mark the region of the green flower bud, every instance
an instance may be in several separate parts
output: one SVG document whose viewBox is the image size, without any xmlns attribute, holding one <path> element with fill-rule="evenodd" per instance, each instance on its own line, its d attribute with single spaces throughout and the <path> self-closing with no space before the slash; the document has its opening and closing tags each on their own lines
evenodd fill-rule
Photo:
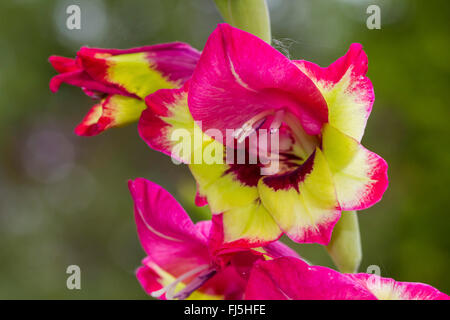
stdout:
<svg viewBox="0 0 450 320">
<path fill-rule="evenodd" d="M 271 42 L 271 33 L 269 13 L 266 1 L 264 0 L 215 0 L 216 5 L 224 20 L 231 25 L 238 28 L 251 33 L 257 36 L 270 44 Z"/>
<path fill-rule="evenodd" d="M 357 215 L 356 211 L 349 211 L 347 212 L 342 212 L 342 216 L 334 228 L 330 243 L 326 248 L 334 263 L 341 273 L 356 273 L 359 267 L 362 257 L 361 241 Z"/>
</svg>

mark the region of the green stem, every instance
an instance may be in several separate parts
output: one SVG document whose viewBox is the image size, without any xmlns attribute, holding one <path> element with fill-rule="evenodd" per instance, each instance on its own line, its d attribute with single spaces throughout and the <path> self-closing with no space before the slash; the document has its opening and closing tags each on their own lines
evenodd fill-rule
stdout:
<svg viewBox="0 0 450 320">
<path fill-rule="evenodd" d="M 334 228 L 331 240 L 328 246 L 326 247 L 329 254 L 340 272 L 349 273 L 355 273 L 358 269 L 362 258 L 362 254 L 360 234 L 357 215 L 356 211 L 350 211 L 346 212 L 342 212 L 342 216 Z"/>
<path fill-rule="evenodd" d="M 271 44 L 271 31 L 269 13 L 266 1 L 264 0 L 214 0 L 219 11 L 226 22 L 238 28 L 254 34 L 268 43 Z"/>
</svg>

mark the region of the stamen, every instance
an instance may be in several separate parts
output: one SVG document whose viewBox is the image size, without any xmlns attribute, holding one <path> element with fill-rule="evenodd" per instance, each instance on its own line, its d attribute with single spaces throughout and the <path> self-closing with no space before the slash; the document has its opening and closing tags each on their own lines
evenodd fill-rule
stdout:
<svg viewBox="0 0 450 320">
<path fill-rule="evenodd" d="M 267 118 L 263 118 L 256 122 L 253 126 L 249 128 L 245 128 L 242 132 L 237 139 L 238 139 L 238 143 L 242 143 L 245 139 L 254 133 L 265 123 L 266 119 Z"/>
<path fill-rule="evenodd" d="M 299 156 L 304 159 L 307 159 L 309 156 L 315 149 L 319 144 L 319 140 L 317 136 L 312 136 L 307 134 L 295 116 L 288 112 L 284 118 L 285 122 L 290 128 L 296 143 L 299 147 L 299 152 L 300 152 Z"/>
<path fill-rule="evenodd" d="M 176 299 L 183 300 L 187 298 L 193 292 L 199 288 L 208 280 L 213 276 L 215 275 L 217 271 L 213 269 L 207 269 L 190 282 L 187 286 L 174 295 L 173 294 L 172 292 L 166 294 L 166 297 L 168 297 L 172 299 Z"/>
<path fill-rule="evenodd" d="M 157 291 L 152 292 L 151 295 L 152 297 L 158 298 L 166 292 L 166 299 L 171 300 L 179 296 L 188 296 L 199 287 L 215 273 L 215 270 L 211 270 L 209 265 L 202 265 L 183 274 L 170 284 Z M 177 285 L 188 278 L 200 272 L 203 272 L 195 279 L 184 288 L 180 292 L 175 294 L 175 290 Z M 198 285 L 198 278 L 200 278 L 203 281 Z M 188 292 L 187 288 L 191 289 L 192 286 L 194 289 Z M 205 279 L 206 275 L 210 275 L 208 278 Z M 214 273 L 211 275 L 211 271 L 214 271 Z M 191 286 L 191 283 L 194 284 Z"/>
<path fill-rule="evenodd" d="M 237 129 L 234 133 L 233 137 L 238 140 L 238 144 L 242 142 L 249 136 L 257 130 L 263 125 L 265 121 L 267 116 L 273 114 L 273 110 L 268 110 L 270 111 L 265 111 L 260 113 L 244 123 L 241 128 Z"/>
<path fill-rule="evenodd" d="M 271 134 L 277 133 L 282 124 L 284 119 L 285 113 L 285 111 L 283 110 L 278 110 L 275 114 L 274 118 L 271 124 L 269 129 Z"/>
</svg>

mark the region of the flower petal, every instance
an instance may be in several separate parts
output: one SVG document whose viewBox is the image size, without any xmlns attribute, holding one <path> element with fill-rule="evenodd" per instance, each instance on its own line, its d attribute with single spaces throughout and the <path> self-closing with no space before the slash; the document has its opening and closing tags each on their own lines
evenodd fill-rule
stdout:
<svg viewBox="0 0 450 320">
<path fill-rule="evenodd" d="M 195 201 L 196 206 L 201 207 L 208 205 L 207 198 L 201 194 L 200 193 L 198 190 L 198 183 L 197 186 L 197 191 L 196 193 L 194 203 Z"/>
<path fill-rule="evenodd" d="M 332 172 L 338 200 L 342 210 L 361 210 L 371 206 L 380 200 L 384 193 L 388 185 L 387 168 L 387 163 L 378 155 L 366 149 L 354 139 L 330 125 L 326 125 L 323 130 L 322 149 Z"/>
<path fill-rule="evenodd" d="M 62 73 L 53 77 L 50 81 L 50 90 L 54 93 L 58 91 L 61 84 L 64 83 L 80 87 L 89 92 L 98 92 L 104 94 L 119 94 L 123 95 L 132 96 L 126 91 L 120 88 L 112 86 L 96 81 L 89 76 L 84 70 L 77 70 L 73 71 Z"/>
<path fill-rule="evenodd" d="M 260 204 L 251 204 L 247 206 L 234 208 L 227 211 L 221 214 L 214 214 L 212 218 L 213 220 L 213 225 L 211 237 L 215 243 L 210 246 L 217 250 L 230 249 L 235 248 L 239 249 L 246 248 L 252 248 L 264 246 L 278 239 L 282 234 L 282 232 L 266 209 Z"/>
<path fill-rule="evenodd" d="M 315 242 L 326 245 L 330 240 L 332 231 L 340 216 L 340 210 L 337 201 L 331 173 L 326 160 L 322 152 L 317 147 L 316 150 L 300 168 L 287 173 L 265 177 L 257 185 L 262 202 L 282 230 L 293 240 L 297 242 Z"/>
<path fill-rule="evenodd" d="M 154 292 L 159 290 L 163 288 L 170 281 L 172 277 L 165 279 L 160 275 L 153 269 L 145 264 L 145 258 L 143 262 L 144 265 L 137 269 L 136 274 L 138 280 L 146 293 L 150 295 Z"/>
<path fill-rule="evenodd" d="M 75 129 L 75 134 L 82 136 L 91 136 L 96 135 L 110 128 L 123 126 L 138 120 L 142 112 L 145 108 L 145 103 L 140 100 L 120 95 L 110 95 L 104 99 L 98 104 L 94 105 L 79 125 Z"/>
<path fill-rule="evenodd" d="M 275 49 L 254 35 L 225 24 L 220 24 L 210 36 L 206 44 L 192 78 L 189 93 L 188 104 L 195 121 L 201 121 L 205 129 L 220 129 L 225 138 L 226 129 L 237 129 L 242 127 L 245 122 L 263 112 L 276 110 L 281 108 L 286 109 L 297 117 L 308 134 L 318 134 L 323 124 L 328 121 L 328 113 L 326 103 L 320 92 L 311 80 L 288 59 Z"/>
<path fill-rule="evenodd" d="M 263 247 L 264 253 L 268 256 L 272 258 L 289 257 L 300 258 L 300 257 L 296 251 L 292 249 L 288 246 L 280 241 L 276 241 L 268 244 Z"/>
<path fill-rule="evenodd" d="M 273 260 L 257 262 L 251 273 L 246 290 L 245 299 L 252 300 L 345 300 L 375 299 L 376 298 L 360 284 L 350 279 L 345 275 L 328 268 L 317 266 L 310 266 L 305 262 L 300 259 L 289 257 L 284 257 Z"/>
<path fill-rule="evenodd" d="M 49 61 L 54 69 L 59 73 L 63 73 L 75 71 L 79 70 L 82 68 L 76 63 L 76 59 L 75 59 L 59 56 L 54 55 L 49 57 Z"/>
<path fill-rule="evenodd" d="M 139 178 L 128 183 L 135 207 L 135 216 L 139 238 L 144 249 L 148 255 L 148 261 L 160 268 L 172 276 L 177 277 L 201 265 L 208 265 L 210 261 L 208 249 L 207 240 L 203 234 L 192 222 L 187 214 L 175 199 L 166 191 L 161 187 L 145 179 Z"/>
<path fill-rule="evenodd" d="M 426 284 L 420 283 L 398 282 L 390 278 L 384 278 L 374 274 L 367 274 L 362 273 L 358 274 L 348 274 L 349 277 L 357 281 L 365 287 L 371 292 L 380 300 L 449 300 L 449 296 L 443 293 L 431 286 Z"/>
<path fill-rule="evenodd" d="M 298 67 L 312 79 L 323 95 L 327 103 L 329 112 L 329 123 L 348 135 L 359 141 L 360 141 L 363 135 L 367 120 L 370 114 L 375 97 L 371 81 L 366 77 L 368 61 L 367 57 L 360 44 L 354 43 L 350 47 L 347 53 L 328 67 L 322 68 L 315 64 L 307 61 L 295 61 Z"/>
<path fill-rule="evenodd" d="M 162 88 L 172 88 L 181 86 L 191 76 L 200 55 L 198 51 L 183 43 L 169 43 L 124 50 L 111 49 L 81 48 L 77 55 L 84 70 L 94 79 L 102 83 L 115 86 L 123 89 L 130 93 L 142 98 L 155 91 Z"/>
<path fill-rule="evenodd" d="M 161 152 L 172 157 L 177 160 L 186 164 L 194 162 L 194 158 L 195 154 L 202 154 L 203 147 L 214 140 L 204 135 L 200 127 L 196 125 L 191 115 L 187 106 L 187 84 L 179 89 L 162 89 L 146 97 L 145 101 L 148 107 L 142 114 L 138 124 L 138 128 L 141 138 L 153 149 Z"/>
<path fill-rule="evenodd" d="M 239 275 L 236 270 L 235 266 L 229 266 L 217 272 L 215 276 L 210 279 L 198 290 L 193 293 L 189 298 L 193 300 L 206 300 L 197 294 L 202 294 L 210 298 L 206 299 L 212 300 L 214 296 L 215 299 L 234 300 L 242 300 L 245 290 L 246 280 Z"/>
</svg>

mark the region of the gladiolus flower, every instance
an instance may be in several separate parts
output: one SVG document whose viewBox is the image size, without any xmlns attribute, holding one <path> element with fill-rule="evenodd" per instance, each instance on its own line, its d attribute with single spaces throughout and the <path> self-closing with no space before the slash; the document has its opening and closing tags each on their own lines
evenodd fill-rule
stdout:
<svg viewBox="0 0 450 320">
<path fill-rule="evenodd" d="M 311 266 L 299 259 L 288 257 L 284 257 L 268 261 L 257 261 L 251 272 L 246 289 L 245 298 L 252 300 L 260 299 L 265 300 L 381 300 L 448 300 L 449 296 L 426 284 L 418 283 L 398 282 L 392 279 L 382 277 L 372 274 L 343 274 L 329 268 L 318 266 Z"/>
<path fill-rule="evenodd" d="M 118 127 L 137 121 L 141 113 L 145 108 L 144 98 L 159 89 L 164 88 L 177 88 L 184 84 L 191 76 L 199 57 L 200 53 L 185 43 L 169 43 L 124 50 L 112 49 L 102 49 L 82 47 L 78 52 L 75 59 L 56 56 L 52 56 L 48 59 L 59 75 L 53 77 L 50 82 L 50 88 L 52 92 L 57 92 L 62 82 L 79 87 L 89 96 L 96 99 L 100 99 L 99 103 L 93 106 L 79 125 L 75 128 L 75 133 L 82 136 L 89 136 L 96 135 L 112 127 Z"/>
<path fill-rule="evenodd" d="M 248 224 L 259 225 L 258 235 L 242 232 L 239 236 L 256 245 L 277 239 L 283 232 L 296 242 L 312 242 L 328 244 L 334 226 L 340 218 L 341 211 L 359 210 L 367 208 L 379 201 L 387 187 L 387 164 L 381 157 L 363 147 L 360 142 L 374 99 L 373 89 L 370 81 L 365 75 L 367 71 L 367 58 L 360 44 L 353 44 L 345 55 L 325 69 L 304 61 L 291 61 L 262 40 L 243 31 L 222 23 L 209 37 L 190 82 L 188 94 L 188 106 L 193 119 L 202 125 L 203 132 L 213 129 L 220 130 L 226 137 L 226 130 L 234 129 L 239 143 L 262 129 L 280 133 L 280 171 L 267 177 L 260 174 L 260 165 L 231 165 L 213 173 L 211 165 L 190 166 L 198 183 L 200 195 L 205 196 L 214 213 L 222 213 L 226 239 L 237 240 L 236 230 L 243 220 Z"/>
<path fill-rule="evenodd" d="M 143 261 L 143 266 L 137 270 L 137 277 L 146 292 L 154 297 L 165 299 L 241 299 L 252 267 L 256 261 L 285 256 L 297 257 L 296 253 L 281 243 L 274 242 L 263 248 L 251 249 L 237 247 L 233 248 L 222 246 L 222 233 L 220 223 L 205 221 L 194 224 L 178 202 L 163 188 L 142 178 L 129 182 L 129 188 L 134 202 L 136 223 L 140 241 L 148 256 Z"/>
</svg>

